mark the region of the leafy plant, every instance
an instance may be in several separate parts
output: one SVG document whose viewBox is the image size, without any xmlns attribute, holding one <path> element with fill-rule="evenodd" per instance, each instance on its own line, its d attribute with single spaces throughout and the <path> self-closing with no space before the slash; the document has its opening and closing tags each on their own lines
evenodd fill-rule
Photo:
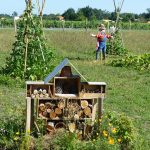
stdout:
<svg viewBox="0 0 150 150">
<path fill-rule="evenodd" d="M 134 143 L 134 141 L 136 138 L 136 131 L 130 118 L 126 116 L 123 114 L 115 115 L 117 114 L 110 112 L 112 113 L 108 112 L 107 114 L 103 116 L 103 117 L 100 121 L 100 126 L 97 126 L 97 122 L 95 126 L 96 131 L 96 135 L 94 135 L 98 138 L 102 138 L 105 142 L 106 141 L 108 145 L 117 145 L 122 149 L 131 149 Z"/>
<path fill-rule="evenodd" d="M 131 67 L 138 70 L 143 71 L 150 71 L 150 54 L 144 54 L 142 55 L 136 55 L 134 56 L 130 55 L 125 57 L 125 58 L 114 60 L 111 62 L 111 65 L 117 67 Z"/>
<path fill-rule="evenodd" d="M 18 25 L 18 29 L 16 37 L 16 41 L 14 42 L 12 51 L 10 55 L 11 56 L 7 58 L 6 67 L 2 69 L 4 74 L 8 74 L 14 77 L 19 77 L 21 78 L 34 80 L 43 78 L 48 73 L 54 68 L 53 63 L 54 55 L 53 50 L 52 48 L 48 48 L 46 44 L 42 27 L 42 23 L 40 19 L 38 18 L 33 17 L 32 12 L 32 4 L 28 3 L 25 10 L 23 15 Z"/>
<path fill-rule="evenodd" d="M 106 53 L 112 55 L 123 55 L 127 54 L 128 51 L 123 45 L 121 37 L 121 34 L 119 30 L 117 30 L 113 36 L 115 38 L 113 40 L 109 40 L 107 43 L 107 46 Z"/>
<path fill-rule="evenodd" d="M 24 120 L 19 117 L 20 118 L 13 117 L 9 118 L 5 117 L 4 119 L 1 119 L 0 124 L 0 146 L 1 146 L 0 148 L 7 149 L 17 149 L 19 145 L 20 141 L 22 135 L 21 135 L 24 131 L 23 125 L 24 121 Z"/>
</svg>

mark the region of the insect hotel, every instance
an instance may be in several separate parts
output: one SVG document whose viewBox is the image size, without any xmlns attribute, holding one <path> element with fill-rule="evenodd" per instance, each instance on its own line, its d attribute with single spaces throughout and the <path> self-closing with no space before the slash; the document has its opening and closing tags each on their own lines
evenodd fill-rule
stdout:
<svg viewBox="0 0 150 150">
<path fill-rule="evenodd" d="M 35 123 L 36 119 L 42 119 L 45 120 L 46 133 L 50 133 L 60 128 L 64 128 L 69 131 L 78 133 L 79 136 L 83 137 L 87 134 L 92 131 L 92 126 L 95 120 L 99 120 L 102 116 L 103 106 L 103 102 L 105 95 L 106 82 L 81 82 L 81 77 L 85 79 L 76 69 L 69 61 L 68 59 L 64 59 L 44 80 L 40 82 L 28 81 L 26 83 L 26 99 L 27 103 L 26 108 L 27 111 L 26 116 L 26 131 L 31 130 L 32 132 L 32 128 L 35 124 L 38 127 Z M 73 68 L 81 75 L 76 75 L 72 74 L 71 68 Z M 36 118 L 34 115 L 36 111 Z"/>
</svg>

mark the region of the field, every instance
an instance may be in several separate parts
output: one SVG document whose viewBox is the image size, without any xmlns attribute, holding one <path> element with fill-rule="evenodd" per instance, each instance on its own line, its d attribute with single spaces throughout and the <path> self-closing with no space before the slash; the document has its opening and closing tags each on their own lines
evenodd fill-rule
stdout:
<svg viewBox="0 0 150 150">
<path fill-rule="evenodd" d="M 133 119 L 134 124 L 140 134 L 139 135 L 144 140 L 140 141 L 142 145 L 140 149 L 150 149 L 150 110 L 150 75 L 147 73 L 141 73 L 135 70 L 126 68 L 120 68 L 114 67 L 107 65 L 107 61 L 108 62 L 115 58 L 115 56 L 107 56 L 107 60 L 106 65 L 100 63 L 100 61 L 95 63 L 95 53 L 94 53 L 96 42 L 95 44 L 95 39 L 90 37 L 91 32 L 97 33 L 95 30 L 89 31 L 80 30 L 58 31 L 49 30 L 45 30 L 45 33 L 47 40 L 48 45 L 55 48 L 56 57 L 60 58 L 62 60 L 67 57 L 71 62 L 85 78 L 89 81 L 103 81 L 107 83 L 107 93 L 106 98 L 104 102 L 104 109 L 107 111 L 115 111 L 119 113 L 124 113 Z M 21 80 L 17 82 L 14 80 L 0 75 L 0 119 L 7 117 L 9 118 L 17 116 L 20 117 L 22 111 L 25 107 L 25 87 Z M 123 31 L 123 39 L 125 47 L 128 48 L 131 54 L 137 54 L 150 53 L 150 31 L 138 31 L 133 30 L 129 31 Z M 12 48 L 12 45 L 15 39 L 15 35 L 14 30 L 10 29 L 0 29 L 0 67 L 5 66 L 5 59 L 9 54 Z"/>
</svg>

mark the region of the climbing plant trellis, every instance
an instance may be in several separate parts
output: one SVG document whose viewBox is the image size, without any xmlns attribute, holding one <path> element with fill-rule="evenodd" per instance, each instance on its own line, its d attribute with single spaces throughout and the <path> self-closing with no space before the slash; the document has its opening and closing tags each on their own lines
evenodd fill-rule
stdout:
<svg viewBox="0 0 150 150">
<path fill-rule="evenodd" d="M 46 0 L 43 0 L 43 4 L 41 9 L 40 12 L 40 20 L 39 17 L 34 17 L 32 14 L 32 8 L 33 10 L 32 4 L 32 0 L 25 0 L 26 4 L 26 8 L 20 20 L 19 21 L 15 44 L 14 42 L 13 47 L 10 57 L 7 60 L 6 67 L 2 69 L 5 74 L 9 74 L 14 77 L 18 77 L 22 78 L 29 79 L 29 78 L 34 80 L 43 78 L 53 67 L 52 61 L 53 57 L 53 53 L 51 48 L 48 48 L 46 44 L 43 30 L 42 19 L 42 12 L 44 7 L 45 1 Z"/>
<path fill-rule="evenodd" d="M 127 49 L 125 49 L 122 35 L 121 28 L 121 22 L 120 13 L 124 3 L 124 0 L 119 1 L 113 0 L 115 10 L 116 18 L 114 28 L 115 30 L 116 31 L 111 34 L 114 36 L 114 40 L 109 41 L 107 44 L 107 52 L 108 54 L 117 55 L 123 55 L 127 53 Z M 118 6 L 117 4 L 118 1 Z"/>
</svg>

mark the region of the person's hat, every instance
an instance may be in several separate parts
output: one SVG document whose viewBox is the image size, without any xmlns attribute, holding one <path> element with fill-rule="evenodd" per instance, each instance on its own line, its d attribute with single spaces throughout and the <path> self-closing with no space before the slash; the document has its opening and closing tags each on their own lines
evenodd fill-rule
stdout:
<svg viewBox="0 0 150 150">
<path fill-rule="evenodd" d="M 106 29 L 104 24 L 100 24 L 99 27 L 100 30 L 105 30 Z"/>
</svg>

